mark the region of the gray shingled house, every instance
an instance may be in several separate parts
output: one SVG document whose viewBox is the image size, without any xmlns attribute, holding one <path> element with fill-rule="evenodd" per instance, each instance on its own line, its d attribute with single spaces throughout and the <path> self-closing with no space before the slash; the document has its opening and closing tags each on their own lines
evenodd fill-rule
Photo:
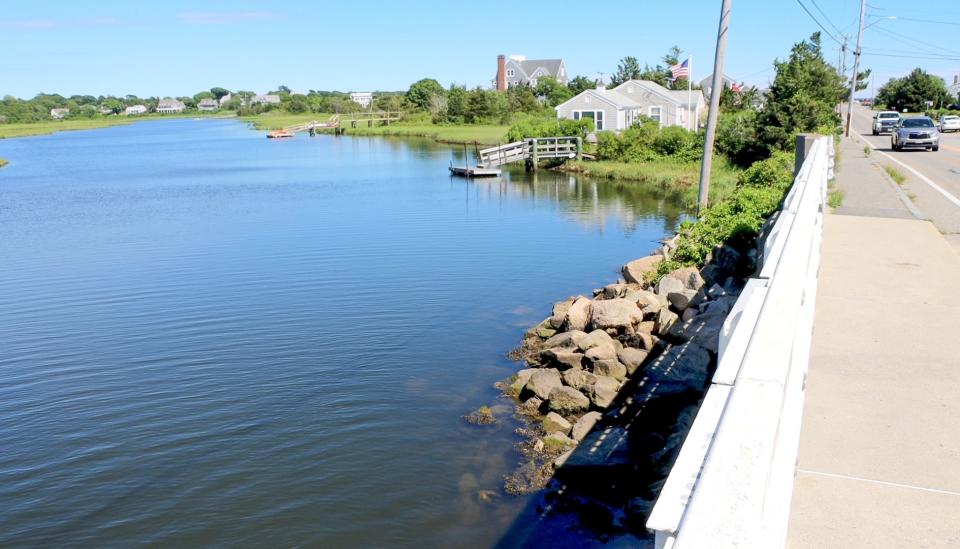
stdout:
<svg viewBox="0 0 960 549">
<path fill-rule="evenodd" d="M 563 59 L 528 60 L 523 56 L 511 56 L 507 58 L 501 55 L 498 59 L 498 70 L 494 80 L 494 88 L 502 91 L 513 86 L 522 85 L 537 86 L 539 79 L 548 76 L 552 77 L 566 85 L 568 81 L 568 74 Z"/>
<path fill-rule="evenodd" d="M 669 90 L 651 81 L 631 80 L 611 89 L 601 87 L 583 92 L 556 107 L 557 119 L 570 119 L 593 118 L 597 131 L 610 131 L 619 132 L 631 126 L 636 118 L 643 114 L 659 122 L 661 126 L 680 126 L 693 131 L 699 128 L 701 118 L 706 111 L 704 97 L 701 91 L 695 90 L 690 94 L 685 90 Z"/>
</svg>

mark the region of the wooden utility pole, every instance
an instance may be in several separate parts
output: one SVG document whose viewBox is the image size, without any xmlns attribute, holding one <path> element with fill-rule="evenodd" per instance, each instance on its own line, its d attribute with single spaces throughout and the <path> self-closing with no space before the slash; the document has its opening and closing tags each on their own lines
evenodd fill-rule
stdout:
<svg viewBox="0 0 960 549">
<path fill-rule="evenodd" d="M 723 89 L 723 66 L 732 0 L 723 0 L 718 31 L 714 68 L 711 84 L 710 101 L 701 169 L 698 198 L 698 217 L 708 204 L 709 190 L 717 120 L 719 112 L 719 104 Z"/>
<path fill-rule="evenodd" d="M 861 45 L 867 4 L 865 0 L 861 0 L 861 5 L 859 23 L 859 27 L 856 46 L 854 53 L 854 58 L 853 73 L 851 77 L 850 91 L 848 101 L 848 105 L 845 132 L 845 136 L 849 137 L 852 117 L 852 108 L 854 100 L 854 95 L 856 90 L 861 52 Z"/>
</svg>

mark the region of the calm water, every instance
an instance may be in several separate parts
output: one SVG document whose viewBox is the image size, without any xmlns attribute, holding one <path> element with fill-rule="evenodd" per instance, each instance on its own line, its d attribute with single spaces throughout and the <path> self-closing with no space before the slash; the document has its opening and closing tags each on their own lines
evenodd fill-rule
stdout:
<svg viewBox="0 0 960 549">
<path fill-rule="evenodd" d="M 0 142 L 0 156 L 12 161 L 0 177 L 0 545 L 216 544 L 286 546 L 489 546 L 499 540 L 527 500 L 501 494 L 493 503 L 481 502 L 478 490 L 498 490 L 517 460 L 511 423 L 490 429 L 467 426 L 460 415 L 497 399 L 492 384 L 517 369 L 505 356 L 527 327 L 547 315 L 551 301 L 613 281 L 620 263 L 649 252 L 682 215 L 675 205 L 636 189 L 546 172 L 531 177 L 518 170 L 497 181 L 470 182 L 448 178 L 445 168 L 458 151 L 415 140 L 319 137 L 273 142 L 237 122 L 181 120 Z"/>
</svg>

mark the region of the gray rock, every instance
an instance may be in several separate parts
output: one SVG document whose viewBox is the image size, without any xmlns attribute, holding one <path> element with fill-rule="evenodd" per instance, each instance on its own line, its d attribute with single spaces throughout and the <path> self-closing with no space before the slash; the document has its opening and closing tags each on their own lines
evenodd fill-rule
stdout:
<svg viewBox="0 0 960 549">
<path fill-rule="evenodd" d="M 643 312 L 637 304 L 622 298 L 615 298 L 606 300 L 593 302 L 590 309 L 590 324 L 593 329 L 614 329 L 632 332 L 637 324 L 643 320 Z"/>
<path fill-rule="evenodd" d="M 602 293 L 604 299 L 610 299 L 622 297 L 625 294 L 629 287 L 625 284 L 621 283 L 616 283 L 607 285 L 603 288 Z"/>
<path fill-rule="evenodd" d="M 623 266 L 621 270 L 623 277 L 627 282 L 644 284 L 644 278 L 646 273 L 655 271 L 658 267 L 659 263 L 663 261 L 663 257 L 659 255 L 651 255 L 630 262 Z"/>
<path fill-rule="evenodd" d="M 655 331 L 655 320 L 648 321 L 644 321 L 638 325 L 638 332 L 646 333 L 651 334 Z"/>
<path fill-rule="evenodd" d="M 579 391 L 581 390 L 589 384 L 595 381 L 595 376 L 583 370 L 578 370 L 573 369 L 563 372 L 562 377 L 564 384 Z"/>
<path fill-rule="evenodd" d="M 542 421 L 543 430 L 548 434 L 555 433 L 560 433 L 566 435 L 570 433 L 572 426 L 566 419 L 557 413 L 551 411 L 546 415 Z"/>
<path fill-rule="evenodd" d="M 686 289 L 684 283 L 678 279 L 669 276 L 665 276 L 657 283 L 656 292 L 658 295 L 666 297 L 672 292 L 677 292 Z"/>
<path fill-rule="evenodd" d="M 557 334 L 544 342 L 542 346 L 546 349 L 557 348 L 572 350 L 577 349 L 583 338 L 587 336 L 585 332 L 577 330 L 573 330 Z"/>
<path fill-rule="evenodd" d="M 548 365 L 555 367 L 561 370 L 566 370 L 572 368 L 582 368 L 582 359 L 584 355 L 581 353 L 568 350 L 561 348 L 552 348 L 542 351 L 540 355 L 541 361 Z"/>
<path fill-rule="evenodd" d="M 725 319 L 728 313 L 723 305 L 715 307 L 708 307 L 705 312 L 696 316 L 685 322 L 677 322 L 670 329 L 670 335 L 682 341 L 690 341 L 717 354 L 719 346 L 719 336 Z"/>
<path fill-rule="evenodd" d="M 584 356 L 588 364 L 593 364 L 599 361 L 615 359 L 617 358 L 617 352 L 612 344 L 602 344 L 588 350 Z"/>
<path fill-rule="evenodd" d="M 593 362 L 594 373 L 598 376 L 602 376 L 611 377 L 619 381 L 624 380 L 628 371 L 625 366 L 615 359 L 611 359 L 609 360 L 602 360 Z"/>
<path fill-rule="evenodd" d="M 727 291 L 721 286 L 717 284 L 713 284 L 707 292 L 708 297 L 713 300 L 728 296 L 727 295 Z"/>
<path fill-rule="evenodd" d="M 515 374 L 515 379 L 509 386 L 507 392 L 509 394 L 515 396 L 520 394 L 535 371 L 540 370 L 537 368 L 530 368 L 526 369 L 522 369 Z"/>
<path fill-rule="evenodd" d="M 572 449 L 565 452 L 556 458 L 553 462 L 553 468 L 559 468 L 563 466 L 573 453 L 575 451 Z"/>
<path fill-rule="evenodd" d="M 571 432 L 571 438 L 578 442 L 582 441 L 602 417 L 602 413 L 595 411 L 584 414 L 573 426 Z"/>
<path fill-rule="evenodd" d="M 545 368 L 541 369 L 537 369 L 531 376 L 524 388 L 524 392 L 530 393 L 542 399 L 548 399 L 551 391 L 555 388 L 562 386 L 562 379 L 558 370 L 550 368 Z"/>
<path fill-rule="evenodd" d="M 683 310 L 680 316 L 681 322 L 686 323 L 690 321 L 696 316 L 697 312 L 696 308 L 691 307 Z"/>
<path fill-rule="evenodd" d="M 533 396 L 523 402 L 521 406 L 522 411 L 530 415 L 535 415 L 539 414 L 544 401 L 536 396 Z"/>
<path fill-rule="evenodd" d="M 585 330 L 589 321 L 589 315 L 591 300 L 582 296 L 577 298 L 573 304 L 569 308 L 566 313 L 564 324 L 567 331 L 578 330 L 580 331 Z"/>
<path fill-rule="evenodd" d="M 677 315 L 668 309 L 664 308 L 658 312 L 655 322 L 654 332 L 661 336 L 668 334 L 670 329 L 678 320 L 678 315 Z"/>
<path fill-rule="evenodd" d="M 605 345 L 610 345 L 617 351 L 621 345 L 603 330 L 594 330 L 581 339 L 578 344 L 579 348 L 584 352 L 588 351 L 594 347 Z"/>
<path fill-rule="evenodd" d="M 552 433 L 543 438 L 544 450 L 553 453 L 562 453 L 575 446 L 576 446 L 576 442 L 564 434 L 558 433 Z"/>
<path fill-rule="evenodd" d="M 555 303 L 552 310 L 552 315 L 549 320 L 551 326 L 555 329 L 560 329 L 563 325 L 567 312 L 577 297 L 572 297 L 563 301 Z"/>
<path fill-rule="evenodd" d="M 579 414 L 587 410 L 590 404 L 590 400 L 583 394 L 579 391 L 571 387 L 560 386 L 550 391 L 548 406 L 550 410 L 562 415 L 574 415 Z"/>
<path fill-rule="evenodd" d="M 596 382 L 588 386 L 590 401 L 596 406 L 601 409 L 605 409 L 610 406 L 617 396 L 620 386 L 619 382 L 614 378 L 603 376 L 596 376 Z"/>
<path fill-rule="evenodd" d="M 643 350 L 630 347 L 626 347 L 618 353 L 618 360 L 625 366 L 627 374 L 632 376 L 635 372 L 641 368 L 648 356 L 648 351 Z"/>
<path fill-rule="evenodd" d="M 681 311 L 687 308 L 691 302 L 697 295 L 697 291 L 688 289 L 684 289 L 679 291 L 671 292 L 667 295 L 667 297 L 670 303 L 676 310 Z"/>
<path fill-rule="evenodd" d="M 678 279 L 683 283 L 685 288 L 696 291 L 700 289 L 705 285 L 705 281 L 699 272 L 695 267 L 684 267 L 673 271 L 666 276 Z"/>
<path fill-rule="evenodd" d="M 654 360 L 647 365 L 644 371 L 645 377 L 654 382 L 679 383 L 696 390 L 702 390 L 707 384 L 711 358 L 707 350 L 694 343 L 689 342 L 681 345 L 672 345 Z"/>
</svg>

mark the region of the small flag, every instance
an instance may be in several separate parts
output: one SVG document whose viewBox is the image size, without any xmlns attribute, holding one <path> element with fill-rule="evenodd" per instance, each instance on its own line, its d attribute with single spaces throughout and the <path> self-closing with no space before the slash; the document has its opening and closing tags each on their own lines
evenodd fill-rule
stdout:
<svg viewBox="0 0 960 549">
<path fill-rule="evenodd" d="M 673 79 L 684 78 L 689 78 L 689 58 L 681 63 L 668 67 L 672 74 Z"/>
<path fill-rule="evenodd" d="M 739 93 L 741 92 L 743 88 L 743 84 L 732 83 L 730 86 L 730 90 L 735 93 Z"/>
</svg>

